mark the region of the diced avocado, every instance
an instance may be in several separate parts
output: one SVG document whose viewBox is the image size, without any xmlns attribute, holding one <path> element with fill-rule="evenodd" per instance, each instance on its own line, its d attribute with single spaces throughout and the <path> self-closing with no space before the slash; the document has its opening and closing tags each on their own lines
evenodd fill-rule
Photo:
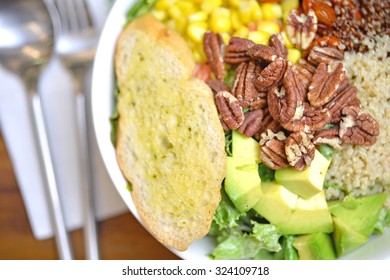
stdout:
<svg viewBox="0 0 390 280">
<path fill-rule="evenodd" d="M 298 197 L 294 194 L 279 184 L 274 181 L 270 182 L 263 182 L 261 186 L 262 192 L 262 196 L 258 203 L 253 207 L 255 211 L 265 218 L 270 222 L 278 227 L 278 228 L 286 222 L 287 222 L 291 215 L 295 207 Z"/>
<path fill-rule="evenodd" d="M 261 162 L 260 153 L 260 147 L 258 142 L 254 139 L 250 137 L 248 137 L 235 130 L 233 131 L 232 132 L 232 150 L 233 157 L 240 157 L 245 158 L 252 159 L 256 161 L 256 163 L 260 163 Z"/>
<path fill-rule="evenodd" d="M 353 230 L 359 233 L 368 237 L 373 233 L 375 225 L 378 219 L 381 210 L 387 197 L 387 193 L 382 193 L 380 194 L 370 195 L 365 197 L 355 198 L 347 196 L 343 201 L 337 201 L 329 203 L 329 210 L 333 216 L 337 217 L 341 220 L 347 225 L 353 228 Z"/>
<path fill-rule="evenodd" d="M 332 240 L 329 234 L 321 232 L 312 234 L 297 236 L 294 242 L 293 246 L 297 249 L 300 260 L 332 260 L 336 259 L 336 254 L 333 245 Z"/>
<path fill-rule="evenodd" d="M 335 244 L 337 256 L 339 257 L 346 254 L 346 253 L 350 252 L 359 247 L 368 241 L 369 237 L 360 233 L 356 231 L 350 226 L 344 222 L 341 218 L 335 217 L 333 218 L 334 226 L 333 239 Z"/>
<path fill-rule="evenodd" d="M 258 173 L 258 166 L 256 162 L 247 158 L 243 158 L 227 157 L 227 164 L 226 175 L 224 183 L 225 190 L 227 194 L 233 203 L 239 211 L 244 212 L 252 208 L 258 201 L 262 197 L 261 190 L 261 180 Z"/>
<path fill-rule="evenodd" d="M 284 186 L 292 192 L 304 198 L 308 198 L 317 194 L 322 191 L 325 177 L 327 171 L 330 164 L 330 161 L 325 158 L 318 150 L 315 150 L 315 156 L 310 166 L 306 167 L 306 169 L 302 171 L 299 171 L 291 167 L 286 168 L 275 171 L 275 180 L 280 184 Z"/>
<path fill-rule="evenodd" d="M 283 225 L 284 232 L 294 234 L 306 234 L 311 233 L 322 232 L 329 233 L 333 231 L 333 224 L 331 215 L 328 208 L 325 195 L 322 190 L 320 193 L 311 197 L 312 198 L 305 199 L 298 197 L 296 206 L 289 220 L 285 223 Z"/>
<path fill-rule="evenodd" d="M 283 186 L 273 181 L 271 182 L 262 182 L 261 186 L 262 192 L 262 197 L 253 208 L 256 212 L 278 227 L 279 230 L 285 234 L 308 234 L 322 231 L 325 232 L 331 232 L 333 228 L 332 220 L 326 203 L 325 196 L 323 192 L 309 199 L 300 198 Z"/>
</svg>

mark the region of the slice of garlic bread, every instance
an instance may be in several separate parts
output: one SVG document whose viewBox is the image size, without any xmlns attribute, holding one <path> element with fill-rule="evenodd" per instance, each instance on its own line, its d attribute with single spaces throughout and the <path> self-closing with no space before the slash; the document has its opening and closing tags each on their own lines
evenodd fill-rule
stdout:
<svg viewBox="0 0 390 280">
<path fill-rule="evenodd" d="M 195 66 L 191 52 L 183 38 L 173 31 L 169 30 L 161 23 L 150 15 L 146 15 L 129 24 L 118 39 L 115 60 L 115 67 L 119 90 L 118 104 L 119 118 L 116 150 L 118 162 L 124 175 L 132 184 L 132 197 L 140 216 L 148 230 L 163 244 L 184 251 L 194 240 L 205 236 L 208 232 L 216 209 L 220 200 L 220 187 L 225 174 L 226 157 L 224 149 L 224 134 L 220 124 L 212 93 L 207 84 L 191 76 Z"/>
</svg>

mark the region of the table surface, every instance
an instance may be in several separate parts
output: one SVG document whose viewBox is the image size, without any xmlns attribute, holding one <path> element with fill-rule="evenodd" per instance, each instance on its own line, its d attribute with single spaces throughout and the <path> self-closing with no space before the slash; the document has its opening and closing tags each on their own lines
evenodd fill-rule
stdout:
<svg viewBox="0 0 390 280">
<path fill-rule="evenodd" d="M 2 136 L 0 135 L 0 260 L 25 260 L 34 259 L 43 260 L 58 259 L 55 246 L 55 242 L 53 238 L 45 240 L 37 240 L 33 237 L 26 212 L 12 167 Z M 98 230 L 101 259 L 108 260 L 144 260 L 151 259 L 162 260 L 166 259 L 171 260 L 175 260 L 179 258 L 155 240 L 138 222 L 130 212 L 98 223 Z M 74 249 L 74 254 L 76 259 L 85 259 L 82 229 L 70 232 L 71 241 Z"/>
</svg>

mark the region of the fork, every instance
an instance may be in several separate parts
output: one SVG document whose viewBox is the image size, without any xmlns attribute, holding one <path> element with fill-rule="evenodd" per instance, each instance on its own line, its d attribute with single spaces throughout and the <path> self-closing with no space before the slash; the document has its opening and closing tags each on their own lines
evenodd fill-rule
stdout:
<svg viewBox="0 0 390 280">
<path fill-rule="evenodd" d="M 53 2 L 58 11 L 60 26 L 58 26 L 59 35 L 57 36 L 56 47 L 56 52 L 62 62 L 72 75 L 74 82 L 74 90 L 76 94 L 78 121 L 78 127 L 82 161 L 82 176 L 85 180 L 83 185 L 84 229 L 85 248 L 86 258 L 93 260 L 99 259 L 99 250 L 94 205 L 92 168 L 90 144 L 91 136 L 88 132 L 88 123 L 90 123 L 90 92 L 87 92 L 85 81 L 86 75 L 91 67 L 98 38 L 94 23 L 90 14 L 88 4 L 85 0 L 46 0 Z"/>
</svg>

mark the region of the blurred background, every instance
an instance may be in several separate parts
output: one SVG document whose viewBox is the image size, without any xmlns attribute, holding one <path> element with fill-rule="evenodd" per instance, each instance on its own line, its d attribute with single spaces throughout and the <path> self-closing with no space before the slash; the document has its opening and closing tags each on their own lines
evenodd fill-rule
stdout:
<svg viewBox="0 0 390 280">
<path fill-rule="evenodd" d="M 43 185 L 45 181 L 42 177 L 27 109 L 28 98 L 21 77 L 10 71 L 0 63 L 0 259 L 58 259 L 59 255 L 55 240 L 53 227 Z M 45 118 L 49 144 L 66 226 L 75 259 L 86 259 L 83 212 L 84 204 L 82 190 L 86 175 L 82 167 L 82 157 L 78 140 L 76 95 L 71 73 L 60 60 L 58 53 L 54 52 L 39 77 L 37 90 L 41 98 L 43 114 Z M 88 143 L 91 159 L 93 198 L 96 212 L 98 245 L 101 259 L 177 259 L 177 257 L 154 239 L 138 222 L 128 210 L 112 184 L 100 157 L 94 137 L 90 137 Z M 84 1 L 98 37 L 113 2 L 108 0 L 59 0 L 63 2 L 70 1 Z M 90 90 L 92 62 L 86 71 L 83 89 L 87 94 Z M 92 124 L 87 120 L 88 131 L 93 135 Z M 0 0 L 0 9 L 4 8 L 7 0 Z M 0 12 L 0 32 L 4 26 Z M 17 0 L 13 2 L 31 1 L 29 0 Z M 4 36 L 0 36 L 0 40 L 6 40 Z"/>
</svg>

